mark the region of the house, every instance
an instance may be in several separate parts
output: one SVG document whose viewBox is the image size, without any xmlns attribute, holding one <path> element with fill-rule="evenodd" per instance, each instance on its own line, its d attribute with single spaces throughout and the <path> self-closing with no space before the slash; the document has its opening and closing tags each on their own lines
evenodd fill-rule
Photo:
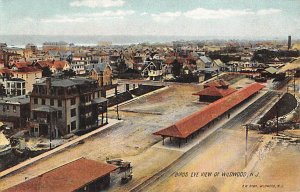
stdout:
<svg viewBox="0 0 300 192">
<path fill-rule="evenodd" d="M 26 88 L 25 84 L 26 84 L 24 79 L 18 78 L 4 78 L 0 80 L 0 84 L 1 82 L 4 86 L 6 95 L 9 96 L 21 96 L 26 94 Z"/>
<path fill-rule="evenodd" d="M 101 52 L 96 55 L 97 56 L 99 57 L 99 61 L 103 63 L 109 63 L 109 60 L 110 58 L 108 53 L 104 51 L 99 51 Z"/>
<path fill-rule="evenodd" d="M 118 50 L 113 50 L 110 55 L 110 58 L 109 59 L 111 63 L 115 63 L 120 62 L 118 61 L 122 59 L 122 54 L 117 51 Z"/>
<path fill-rule="evenodd" d="M 77 75 L 82 75 L 86 73 L 86 66 L 90 65 L 90 63 L 92 60 L 92 56 L 90 54 L 86 53 L 77 53 L 73 55 L 73 58 L 70 67 Z"/>
<path fill-rule="evenodd" d="M 76 74 L 77 75 L 82 75 L 86 73 L 85 66 L 83 63 L 74 63 L 72 62 L 70 66 L 70 70 L 71 68 Z"/>
<path fill-rule="evenodd" d="M 162 79 L 163 73 L 163 65 L 161 60 L 157 60 L 153 59 L 155 60 L 147 61 L 145 63 L 145 67 L 142 72 L 142 76 L 144 77 L 148 77 L 150 80 L 154 80 L 157 81 Z"/>
<path fill-rule="evenodd" d="M 17 69 L 13 68 L 11 71 L 12 77 L 15 78 L 20 78 L 24 80 L 25 80 L 25 82 L 26 94 L 32 91 L 33 87 L 33 85 L 36 81 L 36 80 L 41 78 L 42 76 L 42 70 L 38 69 L 34 67 L 24 67 Z"/>
<path fill-rule="evenodd" d="M 52 73 L 55 73 L 53 74 L 67 70 L 71 69 L 70 68 L 70 65 L 68 61 L 54 61 L 50 69 Z"/>
<path fill-rule="evenodd" d="M 112 75 L 113 77 L 112 69 L 109 64 L 99 63 L 101 64 L 96 65 L 90 72 L 90 78 L 98 81 L 100 87 L 108 86 L 112 85 Z"/>
<path fill-rule="evenodd" d="M 24 51 L 24 57 L 27 59 L 34 57 L 38 52 L 37 46 L 33 44 L 30 43 L 26 45 Z"/>
<path fill-rule="evenodd" d="M 8 127 L 15 128 L 24 128 L 26 125 L 27 119 L 29 119 L 30 115 L 30 100 L 28 96 L 23 95 L 23 96 L 1 98 L 0 103 L 0 121 L 7 125 Z"/>
<path fill-rule="evenodd" d="M 45 80 L 34 84 L 32 92 L 30 95 L 31 117 L 30 123 L 31 133 L 37 136 L 50 134 L 51 137 L 57 137 L 71 133 L 88 131 L 99 127 L 108 121 L 107 116 L 107 100 L 101 97 L 101 90 L 97 81 L 96 80 L 80 78 L 64 79 L 56 79 L 46 78 Z M 107 117 L 103 117 L 105 113 Z M 101 114 L 101 118 L 97 117 Z"/>
<path fill-rule="evenodd" d="M 42 61 L 38 61 L 34 62 L 32 66 L 33 66 L 38 69 L 42 69 L 41 70 L 45 68 L 49 68 L 50 69 L 54 62 L 53 60 L 40 60 Z"/>
<path fill-rule="evenodd" d="M 225 63 L 224 63 L 219 59 L 215 60 L 213 60 L 213 66 L 214 66 L 219 69 L 221 70 L 219 71 L 228 71 L 228 68 Z"/>
<path fill-rule="evenodd" d="M 174 56 L 172 57 L 167 57 L 164 62 L 164 73 L 167 74 L 172 74 L 173 70 L 172 72 L 174 61 L 175 63 L 176 57 Z M 177 59 L 178 64 L 180 65 L 178 61 Z"/>
<path fill-rule="evenodd" d="M 62 192 L 60 191 L 69 192 L 74 192 L 72 191 L 83 192 L 81 191 L 91 192 L 107 190 L 110 184 L 110 173 L 118 168 L 110 164 L 100 163 L 100 162 L 83 158 L 80 158 L 58 167 L 42 174 L 38 176 L 25 181 L 19 184 L 8 189 L 4 190 L 4 192 L 16 192 L 14 191 L 23 192 L 50 192 Z"/>
<path fill-rule="evenodd" d="M 229 87 L 229 83 L 221 79 L 217 79 L 219 80 L 212 81 L 204 85 L 204 89 L 198 92 L 193 94 L 199 96 L 199 101 L 204 102 L 213 102 L 217 100 L 227 96 L 235 92 L 236 90 L 236 89 Z"/>
<path fill-rule="evenodd" d="M 197 69 L 200 69 L 204 67 L 205 68 L 211 68 L 212 62 L 212 61 L 209 57 L 205 56 L 201 56 L 200 55 L 199 60 L 196 61 Z"/>
<path fill-rule="evenodd" d="M 45 55 L 47 60 L 56 60 L 56 61 L 60 60 L 60 58 L 59 51 L 55 50 L 49 50 L 46 55 Z"/>
</svg>

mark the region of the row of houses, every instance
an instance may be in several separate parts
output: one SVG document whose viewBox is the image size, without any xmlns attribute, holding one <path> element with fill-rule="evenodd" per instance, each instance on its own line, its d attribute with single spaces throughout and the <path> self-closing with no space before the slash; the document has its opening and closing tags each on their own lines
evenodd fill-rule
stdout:
<svg viewBox="0 0 300 192">
<path fill-rule="evenodd" d="M 0 69 L 0 82 L 4 87 L 6 95 L 16 96 L 23 95 L 27 94 L 33 90 L 33 84 L 43 77 L 43 72 L 46 68 L 50 70 L 54 75 L 63 73 L 64 71 L 68 71 L 74 69 L 73 71 L 78 71 L 66 61 L 40 61 L 38 62 L 17 62 L 11 65 L 11 68 L 4 68 Z M 85 68 L 85 73 L 93 79 L 98 81 L 100 87 L 108 86 L 112 85 L 112 69 L 109 64 L 100 63 L 96 63 L 89 66 Z"/>
</svg>

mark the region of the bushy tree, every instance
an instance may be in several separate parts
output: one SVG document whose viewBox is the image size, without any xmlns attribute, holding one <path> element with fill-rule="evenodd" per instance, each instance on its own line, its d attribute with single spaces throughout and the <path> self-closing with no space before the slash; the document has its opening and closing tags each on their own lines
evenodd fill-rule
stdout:
<svg viewBox="0 0 300 192">
<path fill-rule="evenodd" d="M 177 61 L 179 60 L 175 59 L 172 65 L 173 65 L 172 70 L 172 72 L 175 77 L 180 75 L 182 67 L 182 65 Z"/>
<path fill-rule="evenodd" d="M 71 69 L 67 70 L 64 70 L 63 72 L 63 76 L 71 78 L 69 77 L 73 77 L 76 76 L 76 72 Z"/>
<path fill-rule="evenodd" d="M 42 76 L 45 77 L 51 77 L 53 73 L 52 72 L 49 68 L 50 67 L 44 67 L 42 70 Z"/>
</svg>

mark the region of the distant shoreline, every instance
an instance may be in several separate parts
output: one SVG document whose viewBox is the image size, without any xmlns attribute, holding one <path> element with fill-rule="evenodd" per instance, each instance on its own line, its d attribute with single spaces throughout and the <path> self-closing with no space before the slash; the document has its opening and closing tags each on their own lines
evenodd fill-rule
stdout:
<svg viewBox="0 0 300 192">
<path fill-rule="evenodd" d="M 59 41 L 64 41 L 68 43 L 73 43 L 78 46 L 97 46 L 98 42 L 112 42 L 113 45 L 127 45 L 143 43 L 169 43 L 173 41 L 226 41 L 230 40 L 239 41 L 268 41 L 272 40 L 281 41 L 287 41 L 287 37 L 230 37 L 198 36 L 159 36 L 143 35 L 139 36 L 121 35 L 112 35 L 108 36 L 100 35 L 90 35 L 86 36 L 82 35 L 75 35 L 77 36 L 67 35 L 56 36 L 46 35 L 0 35 L 0 43 L 7 43 L 8 46 L 13 47 L 18 47 L 22 48 L 28 43 L 32 43 L 40 47 L 41 47 L 44 42 L 48 41 L 52 42 Z M 292 37 L 292 41 L 296 41 L 297 39 Z"/>
</svg>

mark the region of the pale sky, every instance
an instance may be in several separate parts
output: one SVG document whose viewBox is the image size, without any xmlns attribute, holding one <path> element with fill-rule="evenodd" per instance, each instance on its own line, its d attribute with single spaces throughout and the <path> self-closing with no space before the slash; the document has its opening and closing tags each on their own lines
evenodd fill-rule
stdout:
<svg viewBox="0 0 300 192">
<path fill-rule="evenodd" d="M 291 35 L 300 39 L 300 0 L 0 0 L 0 35 L 7 35 L 23 34 L 32 35 L 158 35 L 193 36 L 224 36 L 255 37 L 275 37 Z"/>
</svg>

